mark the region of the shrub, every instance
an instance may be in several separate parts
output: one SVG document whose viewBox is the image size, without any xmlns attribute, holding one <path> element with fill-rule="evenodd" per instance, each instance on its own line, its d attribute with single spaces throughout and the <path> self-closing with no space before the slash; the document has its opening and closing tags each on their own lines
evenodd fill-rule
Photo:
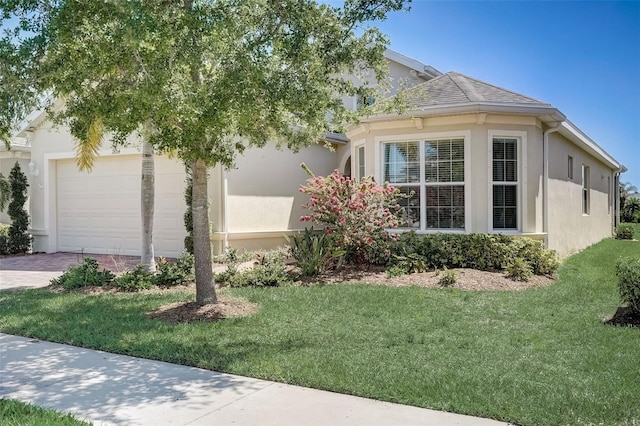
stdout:
<svg viewBox="0 0 640 426">
<path fill-rule="evenodd" d="M 508 263 L 506 267 L 506 276 L 510 278 L 515 281 L 520 281 L 525 282 L 529 280 L 533 274 L 531 264 L 520 257 L 517 257 Z"/>
<path fill-rule="evenodd" d="M 424 259 L 427 269 L 456 268 L 470 268 L 479 270 L 496 271 L 504 270 L 518 256 L 530 264 L 533 273 L 540 275 L 551 275 L 560 267 L 556 251 L 545 249 L 542 242 L 526 238 L 518 238 L 497 234 L 449 234 L 439 233 L 420 236 L 411 231 L 397 236 L 395 241 L 390 246 L 392 254 L 392 265 L 397 265 L 396 259 L 405 259 L 409 254 Z"/>
<path fill-rule="evenodd" d="M 392 269 L 394 273 L 399 273 L 395 276 L 397 276 L 409 273 L 419 273 L 424 272 L 428 269 L 427 266 L 426 259 L 420 255 L 416 253 L 410 253 L 405 256 L 392 255 L 392 260 L 393 266 L 388 269 Z"/>
<path fill-rule="evenodd" d="M 615 238 L 617 239 L 626 240 L 632 240 L 634 237 L 634 233 L 635 229 L 633 224 L 629 223 L 622 223 L 617 226 L 616 230 L 616 234 Z"/>
<path fill-rule="evenodd" d="M 317 233 L 312 229 L 305 228 L 303 233 L 295 235 L 291 238 L 286 238 L 290 244 L 292 257 L 296 260 L 303 276 L 308 277 L 316 276 L 322 273 L 338 260 L 336 259 L 345 253 L 341 251 L 334 250 L 330 235 L 323 233 Z"/>
<path fill-rule="evenodd" d="M 240 271 L 230 273 L 229 271 L 215 275 L 215 279 L 222 284 L 228 285 L 232 287 L 275 287 L 291 283 L 291 279 L 286 269 L 285 262 L 285 257 L 282 252 L 277 251 L 268 253 L 259 256 L 258 264 L 251 268 Z"/>
<path fill-rule="evenodd" d="M 621 299 L 624 302 L 636 312 L 640 314 L 640 257 L 638 258 L 620 258 L 616 263 L 616 274 L 618 278 L 618 287 Z"/>
<path fill-rule="evenodd" d="M 128 271 L 114 279 L 111 284 L 112 286 L 124 291 L 137 291 L 150 288 L 154 286 L 154 275 L 146 271 L 144 265 L 137 265 L 132 271 Z"/>
<path fill-rule="evenodd" d="M 0 255 L 5 254 L 9 254 L 8 245 L 8 232 L 10 225 L 8 224 L 0 223 Z"/>
<path fill-rule="evenodd" d="M 17 161 L 10 172 L 9 181 L 11 192 L 11 201 L 8 207 L 8 214 L 11 219 L 11 224 L 8 232 L 6 245 L 7 247 L 7 254 L 12 254 L 27 253 L 31 250 L 32 236 L 28 232 L 29 220 L 29 216 L 27 212 L 24 208 L 27 198 L 27 191 L 28 185 L 27 178 L 22 171 Z"/>
<path fill-rule="evenodd" d="M 187 252 L 178 258 L 174 264 L 174 262 L 170 262 L 163 258 L 159 258 L 157 265 L 157 272 L 154 278 L 155 285 L 162 286 L 172 286 L 181 285 L 193 281 L 195 278 L 195 260 L 193 255 Z"/>
<path fill-rule="evenodd" d="M 521 258 L 529 264 L 533 273 L 537 275 L 550 275 L 557 271 L 559 264 L 556 252 L 553 250 L 545 249 L 543 243 L 540 241 L 527 238 L 514 238 L 509 248 L 510 252 L 510 259 L 507 263 L 513 262 L 514 259 Z"/>
<path fill-rule="evenodd" d="M 92 258 L 85 258 L 81 264 L 70 267 L 59 277 L 51 280 L 50 284 L 54 286 L 62 286 L 65 290 L 69 290 L 89 286 L 102 286 L 109 285 L 115 277 L 110 271 L 104 269 L 100 272 L 97 260 Z"/>
<path fill-rule="evenodd" d="M 404 196 L 399 190 L 387 184 L 377 185 L 372 177 L 365 177 L 357 181 L 341 175 L 337 170 L 326 177 L 315 176 L 303 163 L 303 167 L 311 177 L 307 181 L 307 185 L 301 187 L 300 191 L 310 196 L 310 201 L 303 205 L 311 214 L 300 217 L 302 221 L 310 221 L 325 227 L 325 233 L 334 235 L 336 245 L 345 252 L 348 260 L 359 263 L 385 264 L 390 257 L 389 243 L 392 238 L 386 230 L 397 227 L 400 223 L 399 215 L 400 209 L 398 202 Z"/>
<path fill-rule="evenodd" d="M 439 281 L 439 285 L 442 287 L 452 287 L 457 281 L 458 275 L 457 271 L 450 269 L 448 269 L 445 267 L 440 277 Z"/>
</svg>

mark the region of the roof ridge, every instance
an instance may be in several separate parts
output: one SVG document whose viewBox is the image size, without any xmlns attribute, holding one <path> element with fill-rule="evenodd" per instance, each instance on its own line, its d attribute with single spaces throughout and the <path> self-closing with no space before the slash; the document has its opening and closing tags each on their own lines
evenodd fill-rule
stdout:
<svg viewBox="0 0 640 426">
<path fill-rule="evenodd" d="M 476 78 L 471 77 L 465 74 L 455 71 L 449 71 L 443 75 L 450 75 L 448 74 L 458 75 L 466 79 L 471 80 L 502 91 L 528 99 L 537 103 L 543 104 L 550 105 L 548 102 L 544 102 L 526 95 L 495 85 Z M 476 101 L 481 101 L 485 99 L 479 99 Z M 459 85 L 457 86 L 464 91 Z M 454 78 L 451 80 L 455 82 Z M 467 95 L 465 91 L 465 96 Z"/>
</svg>

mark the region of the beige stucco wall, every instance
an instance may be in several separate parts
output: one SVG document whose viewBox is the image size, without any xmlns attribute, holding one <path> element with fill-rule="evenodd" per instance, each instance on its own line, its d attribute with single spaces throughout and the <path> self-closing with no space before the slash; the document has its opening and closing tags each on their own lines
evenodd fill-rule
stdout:
<svg viewBox="0 0 640 426">
<path fill-rule="evenodd" d="M 300 166 L 303 161 L 317 175 L 326 175 L 336 168 L 338 153 L 319 144 L 303 149 L 296 153 L 286 149 L 278 150 L 273 143 L 264 148 L 249 149 L 237 159 L 235 169 L 221 172 L 222 188 L 226 187 L 226 193 L 222 197 L 222 214 L 228 218 L 215 229 L 214 238 L 218 252 L 224 245 L 224 240 L 230 246 L 248 249 L 269 248 L 284 244 L 284 235 L 309 225 L 298 220 L 306 211 L 301 207 L 308 197 L 299 192 L 300 185 L 305 183 L 308 176 Z"/>
<path fill-rule="evenodd" d="M 610 190 L 609 185 L 613 185 L 614 179 L 613 171 L 603 163 L 587 153 L 557 133 L 550 133 L 549 140 L 549 214 L 548 242 L 550 247 L 556 250 L 563 256 L 573 253 L 612 235 L 613 217 L 613 210 L 610 204 Z M 582 164 L 590 168 L 590 208 L 588 216 L 582 213 Z M 568 178 L 568 155 L 573 156 L 573 179 Z"/>
</svg>

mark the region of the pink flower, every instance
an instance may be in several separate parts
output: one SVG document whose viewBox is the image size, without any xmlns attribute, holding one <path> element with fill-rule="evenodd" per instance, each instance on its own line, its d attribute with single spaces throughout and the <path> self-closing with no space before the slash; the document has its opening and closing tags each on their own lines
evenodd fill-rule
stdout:
<svg viewBox="0 0 640 426">
<path fill-rule="evenodd" d="M 341 218 L 340 216 L 339 222 L 341 223 L 345 223 L 346 219 L 343 215 Z"/>
</svg>

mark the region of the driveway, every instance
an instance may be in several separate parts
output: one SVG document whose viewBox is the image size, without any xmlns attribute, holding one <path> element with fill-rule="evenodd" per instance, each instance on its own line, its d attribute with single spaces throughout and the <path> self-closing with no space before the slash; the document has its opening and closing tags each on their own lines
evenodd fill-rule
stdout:
<svg viewBox="0 0 640 426">
<path fill-rule="evenodd" d="M 70 267 L 82 263 L 84 258 L 91 257 L 97 260 L 102 268 L 108 269 L 115 273 L 120 273 L 131 269 L 140 262 L 140 258 L 136 256 L 106 255 L 102 254 L 60 253 L 44 254 L 34 254 L 0 258 L 0 290 L 18 290 L 42 287 L 49 285 L 50 280 L 57 277 Z"/>
</svg>

